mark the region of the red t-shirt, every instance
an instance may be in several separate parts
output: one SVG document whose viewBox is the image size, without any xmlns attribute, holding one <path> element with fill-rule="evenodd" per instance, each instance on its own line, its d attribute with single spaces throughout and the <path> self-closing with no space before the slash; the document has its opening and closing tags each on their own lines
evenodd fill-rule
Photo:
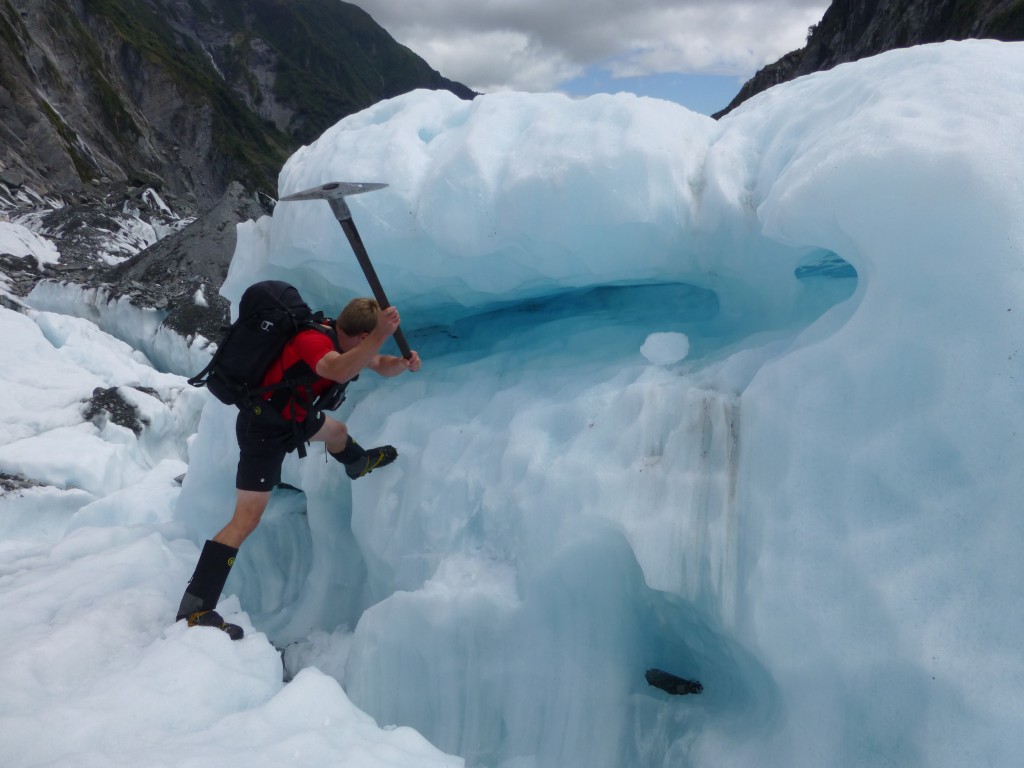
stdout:
<svg viewBox="0 0 1024 768">
<path fill-rule="evenodd" d="M 281 356 L 269 368 L 262 381 L 262 387 L 281 381 L 290 367 L 304 362 L 309 370 L 315 372 L 317 363 L 329 352 L 335 349 L 332 339 L 326 334 L 311 329 L 300 332 L 286 343 Z M 285 418 L 298 421 L 305 420 L 308 411 L 300 404 L 308 397 L 312 400 L 329 388 L 335 382 L 324 378 L 320 378 L 310 386 L 297 388 L 297 397 L 291 399 L 281 412 Z M 264 395 L 264 399 L 270 400 L 274 396 L 275 390 Z"/>
</svg>

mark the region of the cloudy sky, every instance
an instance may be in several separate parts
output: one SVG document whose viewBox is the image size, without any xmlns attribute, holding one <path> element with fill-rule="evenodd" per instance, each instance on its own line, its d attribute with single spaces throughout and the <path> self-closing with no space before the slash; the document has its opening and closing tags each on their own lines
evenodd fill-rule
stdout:
<svg viewBox="0 0 1024 768">
<path fill-rule="evenodd" d="M 831 0 L 350 0 L 366 11 L 397 40 L 409 47 L 443 75 L 484 93 L 504 90 L 561 91 L 575 95 L 622 90 L 676 100 L 697 111 L 710 112 L 724 107 L 758 68 L 803 45 L 810 25 L 818 23 Z"/>
</svg>

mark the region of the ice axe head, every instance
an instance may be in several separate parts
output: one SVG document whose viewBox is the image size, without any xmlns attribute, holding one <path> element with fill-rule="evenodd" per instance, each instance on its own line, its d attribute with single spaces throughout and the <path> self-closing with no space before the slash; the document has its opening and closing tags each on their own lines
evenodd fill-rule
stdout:
<svg viewBox="0 0 1024 768">
<path fill-rule="evenodd" d="M 334 182 L 330 182 L 322 185 L 282 197 L 279 201 L 295 201 L 323 199 L 328 201 L 335 215 L 339 220 L 352 218 L 344 198 L 347 196 L 381 189 L 389 186 L 384 183 Z"/>
</svg>

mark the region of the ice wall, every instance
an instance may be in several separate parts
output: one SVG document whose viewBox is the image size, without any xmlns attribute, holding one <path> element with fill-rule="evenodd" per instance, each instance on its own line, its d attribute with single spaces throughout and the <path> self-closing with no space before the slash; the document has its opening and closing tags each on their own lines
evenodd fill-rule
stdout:
<svg viewBox="0 0 1024 768">
<path fill-rule="evenodd" d="M 1018 647 L 1019 617 L 1007 610 L 1024 570 L 1014 551 L 1024 532 L 1018 510 L 1021 486 L 1010 469 L 1021 461 L 1018 342 L 1024 236 L 1021 134 L 1014 118 L 1024 110 L 1020 44 L 970 42 L 897 52 L 805 79 L 737 114 L 713 154 L 731 157 L 740 136 L 758 136 L 756 173 L 752 175 L 765 234 L 793 244 L 813 243 L 835 251 L 857 268 L 863 287 L 855 313 L 840 306 L 810 330 L 802 347 L 760 370 L 743 396 L 742 508 L 758 547 L 745 600 L 760 654 L 795 693 L 785 698 L 785 722 L 767 755 L 779 761 L 799 744 L 803 756 L 793 764 L 1013 764 L 1022 744 L 1011 724 L 1021 714 L 1012 692 L 1024 674 Z"/>
<path fill-rule="evenodd" d="M 209 341 L 200 335 L 184 338 L 162 324 L 168 313 L 160 309 L 135 307 L 125 296 L 113 300 L 105 288 L 90 288 L 70 283 L 43 281 L 36 285 L 25 301 L 35 309 L 64 313 L 87 319 L 109 334 L 129 344 L 148 359 L 158 370 L 190 376 L 201 370 L 210 359 Z"/>
<path fill-rule="evenodd" d="M 411 93 L 341 122 L 285 165 L 282 195 L 330 181 L 388 181 L 390 188 L 350 200 L 355 219 L 425 368 L 421 373 L 383 382 L 360 379 L 342 413 L 361 442 L 391 441 L 402 453 L 397 465 L 349 487 L 322 456 L 286 462 L 285 481 L 303 490 L 278 493 L 266 532 L 229 583 L 260 625 L 304 662 L 330 669 L 377 722 L 413 725 L 444 750 L 486 765 L 913 765 L 1008 764 L 1022 745 L 1014 727 L 1021 670 L 1011 590 L 1023 574 L 1014 552 L 1019 523 L 1017 360 L 1022 141 L 1014 116 L 1021 111 L 1024 47 L 974 42 L 898 51 L 772 89 L 717 124 L 670 104 L 625 96 L 586 99 L 503 94 L 464 103 L 442 93 Z M 336 308 L 366 288 L 326 203 L 280 203 L 274 216 L 242 227 L 225 294 L 234 300 L 254 278 L 290 278 L 317 305 Z M 182 495 L 183 513 L 199 534 L 216 531 L 230 504 L 233 465 L 229 413 L 206 410 Z M 706 683 L 700 698 L 670 699 L 642 683 L 646 666 L 661 666 Z M 639 352 L 650 333 L 685 333 L 690 355 L 678 364 L 654 366 Z"/>
</svg>

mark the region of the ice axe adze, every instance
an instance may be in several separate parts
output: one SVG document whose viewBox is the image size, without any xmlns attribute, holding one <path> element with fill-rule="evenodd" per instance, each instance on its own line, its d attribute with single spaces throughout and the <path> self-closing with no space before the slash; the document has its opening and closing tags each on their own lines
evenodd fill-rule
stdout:
<svg viewBox="0 0 1024 768">
<path fill-rule="evenodd" d="M 344 198 L 348 195 L 352 195 L 384 188 L 388 184 L 380 183 L 332 182 L 283 197 L 279 201 L 326 200 L 345 234 L 355 254 L 364 274 L 381 309 L 387 309 L 390 305 L 353 220 L 351 212 Z M 399 326 L 392 335 L 405 359 L 411 358 L 411 351 Z"/>
</svg>

